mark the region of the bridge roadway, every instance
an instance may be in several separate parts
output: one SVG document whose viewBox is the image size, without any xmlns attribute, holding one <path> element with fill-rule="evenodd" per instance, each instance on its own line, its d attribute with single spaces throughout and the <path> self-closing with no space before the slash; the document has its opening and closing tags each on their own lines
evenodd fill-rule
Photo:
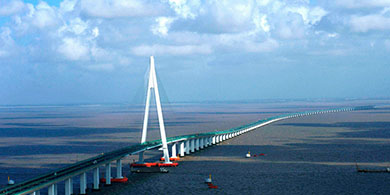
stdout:
<svg viewBox="0 0 390 195">
<path fill-rule="evenodd" d="M 94 189 L 99 189 L 99 167 L 104 166 L 106 167 L 106 184 L 111 184 L 111 161 L 117 161 L 117 178 L 121 178 L 122 170 L 121 159 L 129 155 L 133 155 L 148 150 L 158 148 L 162 146 L 161 140 L 155 140 L 153 141 L 149 141 L 142 144 L 133 145 L 110 152 L 102 154 L 96 156 L 47 173 L 23 182 L 8 186 L 0 190 L 0 195 L 29 194 L 36 195 L 40 194 L 40 190 L 44 188 L 48 188 L 48 195 L 57 195 L 57 183 L 65 181 L 65 194 L 68 195 L 73 193 L 73 182 L 72 177 L 79 176 L 80 174 L 80 194 L 86 194 L 86 172 L 93 170 L 94 172 Z M 179 154 L 182 156 L 203 148 L 210 146 L 268 124 L 285 119 L 310 115 L 335 112 L 365 110 L 374 109 L 374 106 L 361 106 L 359 107 L 353 107 L 332 109 L 285 114 L 260 120 L 253 123 L 222 131 L 195 134 L 171 137 L 167 138 L 167 142 L 172 145 L 172 156 L 176 157 L 176 144 L 179 144 Z"/>
</svg>

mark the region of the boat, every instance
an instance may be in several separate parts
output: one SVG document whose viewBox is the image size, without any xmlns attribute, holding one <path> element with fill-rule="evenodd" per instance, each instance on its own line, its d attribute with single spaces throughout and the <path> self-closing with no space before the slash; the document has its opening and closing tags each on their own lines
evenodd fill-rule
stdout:
<svg viewBox="0 0 390 195">
<path fill-rule="evenodd" d="M 390 173 L 390 167 L 388 167 L 385 169 L 360 169 L 358 165 L 357 164 L 356 162 L 356 168 L 357 172 L 362 173 Z"/>
<path fill-rule="evenodd" d="M 159 167 L 155 166 L 149 167 L 134 167 L 132 166 L 130 170 L 133 173 L 168 173 L 169 171 L 170 170 L 164 167 Z"/>
</svg>

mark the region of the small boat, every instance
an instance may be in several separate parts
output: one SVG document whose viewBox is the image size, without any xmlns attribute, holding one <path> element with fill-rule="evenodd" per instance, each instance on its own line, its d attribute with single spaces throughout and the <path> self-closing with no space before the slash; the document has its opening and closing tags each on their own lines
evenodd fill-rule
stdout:
<svg viewBox="0 0 390 195">
<path fill-rule="evenodd" d="M 208 178 L 205 179 L 205 183 L 212 183 L 211 174 L 210 174 Z"/>
<path fill-rule="evenodd" d="M 246 153 L 246 158 L 250 158 L 251 157 L 250 152 L 249 150 L 247 154 Z"/>
<path fill-rule="evenodd" d="M 133 173 L 168 173 L 169 171 L 170 170 L 164 167 L 131 167 L 131 170 L 129 170 Z"/>
<path fill-rule="evenodd" d="M 382 168 L 382 170 L 378 169 L 360 169 L 358 165 L 357 164 L 356 162 L 356 166 L 357 172 L 362 173 L 390 173 L 390 169 L 389 167 L 383 170 Z"/>
<path fill-rule="evenodd" d="M 12 181 L 8 175 L 8 181 L 7 185 L 14 185 L 15 183 L 13 180 Z"/>
</svg>

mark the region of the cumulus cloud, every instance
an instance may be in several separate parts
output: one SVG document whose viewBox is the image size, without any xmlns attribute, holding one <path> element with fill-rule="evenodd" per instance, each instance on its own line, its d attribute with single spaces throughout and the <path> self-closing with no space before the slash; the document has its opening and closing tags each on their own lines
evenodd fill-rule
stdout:
<svg viewBox="0 0 390 195">
<path fill-rule="evenodd" d="M 59 21 L 57 13 L 55 9 L 54 9 L 46 3 L 42 1 L 37 5 L 35 9 L 33 8 L 30 9 L 31 21 L 31 23 L 35 26 L 39 28 L 43 28 L 57 25 Z"/>
<path fill-rule="evenodd" d="M 62 40 L 62 44 L 59 46 L 58 51 L 70 60 L 79 60 L 84 59 L 87 57 L 89 50 L 88 52 L 88 48 L 85 43 L 84 43 L 80 40 L 73 38 L 65 38 Z"/>
<path fill-rule="evenodd" d="M 104 0 L 84 0 L 79 2 L 80 4 L 80 8 L 83 13 L 91 17 L 110 18 L 124 17 L 147 16 L 155 16 L 163 12 L 163 6 L 158 3 L 153 4 L 149 4 L 144 1 L 136 0 L 118 0 L 114 1 Z"/>
<path fill-rule="evenodd" d="M 358 8 L 377 7 L 383 7 L 390 6 L 390 0 L 336 0 L 338 1 L 333 1 L 330 3 L 335 3 L 336 5 L 348 8 Z"/>
<path fill-rule="evenodd" d="M 203 54 L 209 54 L 213 51 L 209 45 L 162 45 L 156 44 L 154 45 L 143 45 L 132 48 L 132 52 L 136 55 L 144 56 L 157 55 L 182 55 Z"/>
<path fill-rule="evenodd" d="M 156 20 L 156 24 L 152 26 L 151 31 L 152 29 L 153 34 L 158 35 L 166 36 L 168 33 L 170 26 L 174 20 L 174 18 L 170 17 L 158 17 Z"/>
<path fill-rule="evenodd" d="M 0 16 L 7 16 L 15 14 L 20 12 L 24 9 L 26 9 L 26 7 L 24 3 L 22 1 L 18 0 L 10 0 L 12 1 L 4 0 L 0 0 Z"/>
<path fill-rule="evenodd" d="M 23 43 L 28 48 L 33 48 L 35 52 L 45 47 L 46 55 L 62 56 L 61 60 L 73 62 L 82 61 L 87 70 L 111 70 L 139 56 L 156 55 L 207 55 L 226 51 L 247 52 L 272 52 L 284 47 L 285 40 L 292 44 L 298 44 L 305 42 L 311 42 L 315 44 L 326 45 L 328 40 L 342 38 L 343 34 L 335 29 L 330 30 L 324 29 L 322 25 L 329 20 L 328 15 L 335 17 L 332 12 L 333 7 L 324 7 L 319 3 L 314 5 L 306 0 L 283 1 L 279 0 L 261 0 L 239 1 L 234 0 L 214 1 L 188 0 L 165 0 L 157 1 L 123 0 L 112 1 L 106 0 L 63 0 L 58 7 L 48 5 L 44 0 L 34 5 L 17 0 L 12 0 L 5 3 L 0 9 L 0 14 L 11 18 L 7 27 L 9 31 L 7 36 L 3 35 L 2 43 L 19 38 L 29 40 Z M 351 27 L 354 32 L 367 32 L 373 30 L 390 30 L 389 12 L 382 8 L 378 13 L 362 12 L 370 14 L 364 15 L 352 11 L 344 18 L 351 19 L 346 27 Z M 387 5 L 385 0 L 363 1 L 338 1 L 340 6 L 355 3 L 372 6 Z M 6 56 L 6 50 L 2 46 L 0 55 Z M 338 25 L 346 25 L 340 21 Z"/>
<path fill-rule="evenodd" d="M 372 30 L 390 30 L 390 18 L 380 15 L 366 15 L 364 16 L 352 16 L 350 22 L 352 29 L 353 30 L 357 32 L 366 32 Z"/>
</svg>

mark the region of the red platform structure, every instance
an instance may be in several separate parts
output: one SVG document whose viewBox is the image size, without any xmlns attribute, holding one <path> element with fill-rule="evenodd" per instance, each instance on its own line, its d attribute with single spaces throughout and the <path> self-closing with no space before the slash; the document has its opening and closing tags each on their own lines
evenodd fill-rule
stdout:
<svg viewBox="0 0 390 195">
<path fill-rule="evenodd" d="M 127 177 L 122 177 L 124 178 L 111 178 L 111 182 L 114 183 L 125 183 L 129 180 L 128 179 Z M 100 181 L 102 183 L 106 183 L 106 179 L 105 178 L 101 178 Z"/>
<path fill-rule="evenodd" d="M 133 163 L 129 165 L 132 167 L 177 167 L 178 165 L 178 163 L 143 163 L 141 164 Z"/>
</svg>

